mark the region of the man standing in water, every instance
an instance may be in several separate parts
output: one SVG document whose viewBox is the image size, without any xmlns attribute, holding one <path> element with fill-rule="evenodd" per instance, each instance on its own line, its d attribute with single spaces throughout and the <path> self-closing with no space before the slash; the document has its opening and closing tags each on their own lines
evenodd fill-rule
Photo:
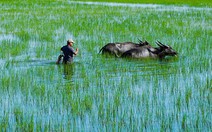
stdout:
<svg viewBox="0 0 212 132">
<path fill-rule="evenodd" d="M 76 48 L 76 52 L 73 47 L 74 41 L 71 39 L 70 38 L 67 42 L 67 45 L 63 46 L 61 49 L 61 50 L 63 53 L 63 55 L 60 55 L 58 58 L 57 62 L 55 63 L 59 64 L 60 61 L 63 56 L 63 63 L 65 64 L 69 64 L 73 62 L 73 58 L 75 54 L 76 56 L 78 53 L 78 48 Z"/>
</svg>

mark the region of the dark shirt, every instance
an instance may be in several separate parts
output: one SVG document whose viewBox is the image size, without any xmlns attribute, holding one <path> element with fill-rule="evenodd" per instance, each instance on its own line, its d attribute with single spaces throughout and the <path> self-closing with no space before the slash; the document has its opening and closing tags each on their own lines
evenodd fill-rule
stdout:
<svg viewBox="0 0 212 132">
<path fill-rule="evenodd" d="M 75 55 L 75 51 L 74 51 L 73 47 L 69 46 L 70 45 L 66 45 L 62 47 L 61 50 L 61 52 L 62 50 L 64 55 L 63 62 L 64 63 L 69 63 L 73 62 L 73 56 Z"/>
</svg>

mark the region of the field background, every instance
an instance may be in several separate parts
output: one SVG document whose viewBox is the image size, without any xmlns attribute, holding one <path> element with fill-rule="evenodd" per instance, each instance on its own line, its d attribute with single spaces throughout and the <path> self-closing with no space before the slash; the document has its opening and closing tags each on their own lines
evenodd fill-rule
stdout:
<svg viewBox="0 0 212 132">
<path fill-rule="evenodd" d="M 0 96 L 0 131 L 212 131 L 211 101 L 212 97 L 212 62 L 211 58 L 212 54 L 212 16 L 211 2 L 197 4 L 187 1 L 183 4 L 172 5 L 162 1 L 158 2 L 166 5 L 155 5 L 104 3 L 91 3 L 62 0 L 43 1 L 32 0 L 6 1 L 0 1 Z M 109 42 L 119 42 L 130 41 L 137 42 L 138 38 L 149 41 L 151 45 L 156 46 L 155 41 L 158 40 L 173 47 L 179 53 L 179 57 L 169 57 L 162 61 L 149 59 L 141 60 L 105 57 L 98 53 L 100 48 Z M 55 65 L 57 57 L 60 53 L 60 47 L 65 45 L 68 38 L 73 38 L 75 42 L 74 48 L 79 47 L 79 55 L 75 57 L 73 65 Z"/>
<path fill-rule="evenodd" d="M 165 4 L 170 5 L 170 4 L 174 5 L 173 4 L 177 5 L 192 6 L 205 6 L 210 7 L 212 6 L 212 2 L 209 0 L 186 0 L 188 1 L 180 0 L 107 0 L 107 2 L 111 2 L 126 3 L 135 3 L 150 4 Z M 94 1 L 101 2 L 105 2 L 105 0 L 85 0 L 87 1 L 91 1 L 96 2 Z M 78 1 L 82 1 L 84 0 L 80 0 Z"/>
</svg>

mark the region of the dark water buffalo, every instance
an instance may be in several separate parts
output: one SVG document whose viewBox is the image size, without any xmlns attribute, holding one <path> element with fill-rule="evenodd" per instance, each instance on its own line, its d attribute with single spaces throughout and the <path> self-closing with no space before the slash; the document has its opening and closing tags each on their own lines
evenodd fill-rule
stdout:
<svg viewBox="0 0 212 132">
<path fill-rule="evenodd" d="M 121 57 L 138 58 L 158 58 L 162 59 L 166 57 L 167 56 L 173 56 L 177 55 L 177 52 L 176 51 L 172 49 L 173 48 L 169 46 L 161 43 L 162 42 L 157 41 L 156 44 L 160 47 L 157 47 L 155 48 L 149 45 L 145 46 L 140 46 L 142 47 L 132 49 L 127 51 L 123 53 Z"/>
<path fill-rule="evenodd" d="M 105 46 L 100 49 L 99 53 L 105 54 L 114 55 L 117 57 L 120 57 L 123 53 L 132 49 L 134 49 L 147 45 L 148 45 L 150 44 L 146 41 L 142 42 L 144 41 L 139 40 L 139 43 L 128 42 L 118 43 L 120 42 L 113 43 L 109 43 L 105 45 Z"/>
</svg>

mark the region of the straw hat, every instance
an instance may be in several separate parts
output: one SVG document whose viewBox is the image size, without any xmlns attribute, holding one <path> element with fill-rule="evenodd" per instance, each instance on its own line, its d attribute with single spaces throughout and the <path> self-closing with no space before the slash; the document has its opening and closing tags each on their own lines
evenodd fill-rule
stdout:
<svg viewBox="0 0 212 132">
<path fill-rule="evenodd" d="M 72 43 L 70 42 L 74 43 L 75 42 L 71 39 L 68 39 L 67 42 Z"/>
</svg>

